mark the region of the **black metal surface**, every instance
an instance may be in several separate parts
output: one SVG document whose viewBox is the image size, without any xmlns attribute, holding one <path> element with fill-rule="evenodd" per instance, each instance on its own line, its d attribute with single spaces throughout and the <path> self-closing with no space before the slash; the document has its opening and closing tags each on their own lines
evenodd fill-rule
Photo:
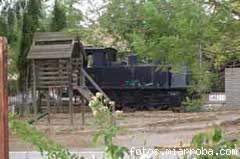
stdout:
<svg viewBox="0 0 240 159">
<path fill-rule="evenodd" d="M 111 99 L 115 101 L 117 105 L 117 108 L 126 108 L 126 107 L 130 108 L 139 109 L 137 110 L 152 108 L 164 109 L 176 107 L 180 107 L 182 102 L 183 101 L 185 97 L 187 92 L 185 88 L 157 89 L 156 88 L 140 89 L 135 88 L 135 89 L 126 88 L 120 89 L 109 88 L 105 88 L 104 91 L 110 98 Z M 93 92 L 97 90 L 92 89 Z"/>
<path fill-rule="evenodd" d="M 172 106 L 173 107 L 180 106 L 183 99 L 185 98 L 187 90 L 188 80 L 187 74 L 184 73 L 180 74 L 173 73 L 169 71 L 163 71 L 158 69 L 158 65 L 150 64 L 141 65 L 137 63 L 137 58 L 135 55 L 129 56 L 128 61 L 128 65 L 123 65 L 124 61 L 120 61 L 116 62 L 115 55 L 116 52 L 110 52 L 106 49 L 94 49 L 90 49 L 85 51 L 90 55 L 93 55 L 93 67 L 89 68 L 86 68 L 86 70 L 95 81 L 104 91 L 111 99 L 117 102 L 117 105 L 125 106 L 142 107 L 168 107 Z M 91 84 L 87 82 L 87 86 L 94 92 L 95 91 L 91 85 Z M 110 58 L 110 53 L 114 58 Z M 183 72 L 187 72 L 184 69 Z"/>
<path fill-rule="evenodd" d="M 136 55 L 134 54 L 130 55 L 128 57 L 128 65 L 132 66 L 133 65 L 137 65 L 138 64 L 138 60 Z"/>
<path fill-rule="evenodd" d="M 118 88 L 133 87 L 140 88 L 144 87 L 165 88 L 186 87 L 187 85 L 187 80 L 186 75 L 178 74 L 174 74 L 170 72 L 165 72 L 158 70 L 157 71 L 157 66 L 124 66 L 120 67 L 98 67 L 88 68 L 87 71 L 101 87 L 120 87 Z M 86 85 L 90 86 L 90 83 Z"/>
</svg>

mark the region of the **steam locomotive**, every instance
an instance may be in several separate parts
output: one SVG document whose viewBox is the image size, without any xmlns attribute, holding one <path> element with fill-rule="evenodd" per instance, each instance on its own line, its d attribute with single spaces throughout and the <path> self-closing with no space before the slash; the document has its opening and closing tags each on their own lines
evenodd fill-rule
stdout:
<svg viewBox="0 0 240 159">
<path fill-rule="evenodd" d="M 171 67 L 164 69 L 159 69 L 159 63 L 154 62 L 144 63 L 140 63 L 138 57 L 134 54 L 129 55 L 126 60 L 118 61 L 117 56 L 118 51 L 114 48 L 94 47 L 85 47 L 87 62 L 85 69 L 88 73 L 111 99 L 115 101 L 117 105 L 121 108 L 146 109 L 158 108 L 163 109 L 178 107 L 180 106 L 186 95 L 189 84 L 188 70 L 186 66 L 178 73 L 171 72 Z M 91 91 L 96 92 L 95 88 L 91 84 L 90 82 L 86 82 Z"/>
</svg>

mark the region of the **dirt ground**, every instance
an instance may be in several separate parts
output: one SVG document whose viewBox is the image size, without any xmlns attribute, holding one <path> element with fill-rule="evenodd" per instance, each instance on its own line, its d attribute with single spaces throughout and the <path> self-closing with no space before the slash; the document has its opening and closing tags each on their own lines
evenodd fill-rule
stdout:
<svg viewBox="0 0 240 159">
<path fill-rule="evenodd" d="M 146 111 L 130 113 L 124 113 L 123 116 L 116 122 L 122 127 L 122 131 L 116 138 L 115 143 L 126 147 L 139 146 L 152 147 L 156 146 L 167 147 L 172 147 L 177 146 L 181 143 L 188 145 L 195 134 L 205 131 L 211 131 L 216 126 L 220 126 L 224 131 L 227 137 L 231 139 L 238 138 L 238 132 L 240 132 L 240 110 L 232 110 L 224 111 L 193 113 L 176 113 L 168 111 Z M 82 148 L 88 148 L 101 147 L 101 145 L 92 145 L 92 137 L 95 131 L 95 130 L 92 124 L 92 116 L 90 113 L 85 114 L 85 125 L 82 125 L 82 114 L 74 114 L 74 125 L 70 125 L 70 119 L 68 114 L 54 114 L 51 116 L 52 120 L 49 126 L 46 119 L 42 119 L 35 124 L 34 127 L 43 132 L 53 140 L 66 147 L 73 150 L 78 150 Z M 31 145 L 22 143 L 17 137 L 10 135 L 10 151 L 29 151 L 34 149 Z"/>
</svg>

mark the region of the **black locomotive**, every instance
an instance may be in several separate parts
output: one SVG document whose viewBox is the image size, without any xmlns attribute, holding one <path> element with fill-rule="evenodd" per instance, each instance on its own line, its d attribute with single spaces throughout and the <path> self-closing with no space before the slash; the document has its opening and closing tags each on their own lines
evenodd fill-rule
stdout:
<svg viewBox="0 0 240 159">
<path fill-rule="evenodd" d="M 137 56 L 133 54 L 129 55 L 126 61 L 117 61 L 117 50 L 112 48 L 92 47 L 85 47 L 85 50 L 88 61 L 85 67 L 87 71 L 96 82 L 104 91 L 109 97 L 117 103 L 117 106 L 131 108 L 141 109 L 154 108 L 159 108 L 163 109 L 180 106 L 186 94 L 189 80 L 187 71 L 187 67 L 183 67 L 182 73 L 172 73 L 170 67 L 169 67 L 163 71 L 159 68 L 159 64 L 149 63 L 139 63 Z M 87 85 L 92 91 L 96 91 L 89 82 Z"/>
</svg>

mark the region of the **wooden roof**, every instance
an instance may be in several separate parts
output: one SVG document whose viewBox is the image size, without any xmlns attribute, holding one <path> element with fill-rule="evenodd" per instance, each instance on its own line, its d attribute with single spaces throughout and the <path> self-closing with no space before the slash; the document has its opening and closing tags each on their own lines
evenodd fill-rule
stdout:
<svg viewBox="0 0 240 159">
<path fill-rule="evenodd" d="M 28 58 L 31 59 L 49 59 L 66 58 L 70 58 L 72 55 L 73 49 L 73 45 L 71 44 L 59 44 L 57 45 L 36 45 L 32 47 L 28 55 Z"/>
<path fill-rule="evenodd" d="M 38 42 L 41 41 L 60 41 L 58 40 L 63 41 L 70 41 L 74 39 L 75 38 L 71 35 L 65 32 L 36 32 L 34 36 L 34 41 Z"/>
<path fill-rule="evenodd" d="M 74 37 L 67 34 L 63 32 L 45 32 L 39 33 L 35 33 L 34 37 L 33 44 L 28 54 L 28 59 L 52 59 L 65 58 L 69 58 L 72 56 L 74 45 Z"/>
</svg>

